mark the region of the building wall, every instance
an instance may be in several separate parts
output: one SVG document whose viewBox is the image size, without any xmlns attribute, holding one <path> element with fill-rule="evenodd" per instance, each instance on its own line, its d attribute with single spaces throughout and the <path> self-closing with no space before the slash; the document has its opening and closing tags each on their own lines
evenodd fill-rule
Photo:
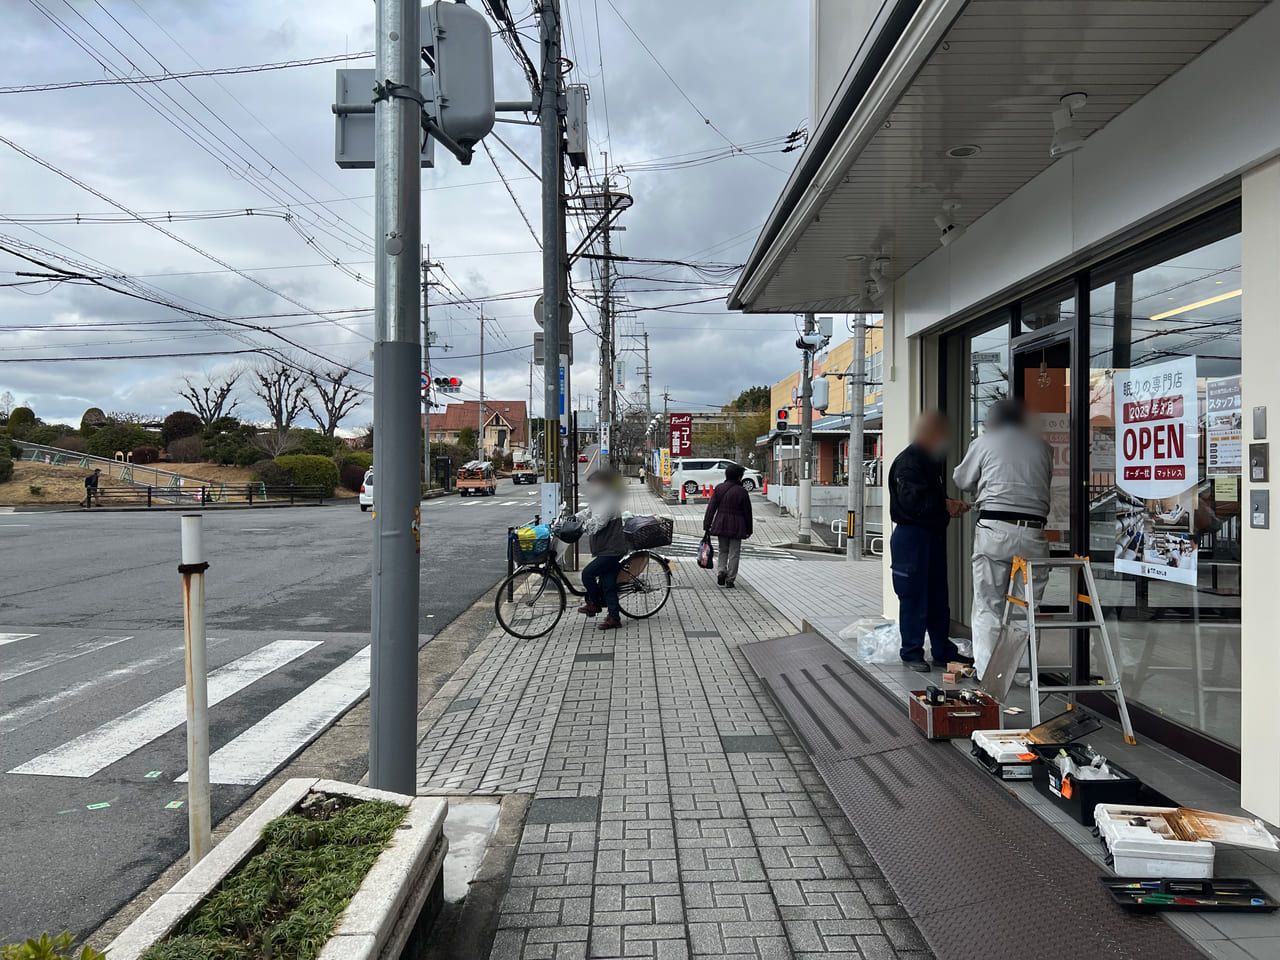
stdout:
<svg viewBox="0 0 1280 960">
<path fill-rule="evenodd" d="M 850 65 L 852 57 L 867 36 L 875 17 L 885 0 L 813 0 L 810 22 L 811 79 L 810 84 L 810 130 L 814 128 L 834 96 Z"/>
<path fill-rule="evenodd" d="M 1133 226 L 1172 210 L 1217 184 L 1228 182 L 1263 160 L 1280 154 L 1280 124 L 1276 117 L 1276 91 L 1280 90 L 1280 58 L 1274 55 L 1280 39 L 1280 5 L 1272 3 L 1088 139 L 1082 149 L 1059 160 L 973 224 L 961 238 L 938 250 L 906 274 L 906 323 L 909 334 L 917 334 L 1057 264 L 1067 268 L 1093 248 L 1127 234 Z"/>
<path fill-rule="evenodd" d="M 1280 724 L 1277 720 L 1273 685 L 1280 672 L 1280 647 L 1275 636 L 1276 612 L 1273 597 L 1280 574 L 1280 516 L 1280 484 L 1251 483 L 1245 470 L 1243 501 L 1247 505 L 1250 490 L 1270 490 L 1272 517 L 1270 530 L 1244 528 L 1242 542 L 1241 590 L 1242 596 L 1242 714 L 1241 718 L 1242 768 L 1242 806 L 1274 823 L 1280 822 Z M 1268 434 L 1280 439 L 1280 379 L 1275 376 L 1275 357 L 1280 354 L 1280 325 L 1275 318 L 1275 306 L 1280 297 L 1280 160 L 1271 160 L 1242 177 L 1242 282 L 1242 374 L 1245 441 L 1251 439 L 1251 410 L 1259 405 L 1268 408 Z M 1273 457 L 1273 473 L 1280 466 Z"/>
<path fill-rule="evenodd" d="M 837 344 L 815 361 L 815 375 L 819 375 L 825 371 L 843 373 L 850 367 L 853 355 L 853 339 L 849 338 Z M 771 387 L 771 413 L 780 408 L 792 406 L 793 391 L 798 389 L 802 372 L 798 369 Z M 828 415 L 840 414 L 848 412 L 847 394 L 842 381 L 834 379 L 830 385 Z M 865 351 L 868 361 L 882 351 L 884 328 L 878 324 L 867 328 Z M 865 396 L 865 404 L 876 403 L 881 397 L 881 387 L 876 385 L 868 385 Z M 798 414 L 793 416 L 793 421 L 798 423 Z"/>
</svg>

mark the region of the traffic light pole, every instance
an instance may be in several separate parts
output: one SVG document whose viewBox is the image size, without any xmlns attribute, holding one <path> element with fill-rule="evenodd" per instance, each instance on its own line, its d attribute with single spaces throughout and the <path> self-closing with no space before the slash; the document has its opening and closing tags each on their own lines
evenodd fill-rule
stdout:
<svg viewBox="0 0 1280 960">
<path fill-rule="evenodd" d="M 374 464 L 377 486 L 372 567 L 369 786 L 408 795 L 416 794 L 416 739 L 419 615 L 418 521 L 420 508 L 419 466 L 411 451 L 417 445 L 421 354 L 419 341 L 419 261 L 412 256 L 420 250 L 420 153 L 421 107 L 417 95 L 421 66 L 419 0 L 376 0 L 376 77 L 380 80 L 375 108 L 375 243 Z"/>
<path fill-rule="evenodd" d="M 560 427 L 561 420 L 560 356 L 568 346 L 560 344 L 560 324 L 562 268 L 561 234 L 562 172 L 560 123 L 561 35 L 560 0 L 541 0 L 538 6 L 541 51 L 539 124 L 541 129 L 544 375 L 544 477 L 546 485 L 559 485 L 562 479 Z M 560 502 L 560 491 L 555 491 L 556 503 Z M 548 496 L 544 493 L 543 505 L 548 505 Z"/>
<path fill-rule="evenodd" d="M 809 544 L 811 540 L 812 457 L 813 438 L 812 433 L 812 363 L 813 351 L 807 347 L 803 352 L 800 392 L 801 399 L 800 472 L 798 496 L 798 543 Z M 804 332 L 807 336 L 815 331 L 814 314 L 805 314 Z"/>
<path fill-rule="evenodd" d="M 850 391 L 850 434 L 848 451 L 847 476 L 848 489 L 846 539 L 846 560 L 862 560 L 865 541 L 865 482 L 863 472 L 863 457 L 865 414 L 865 354 L 866 314 L 857 312 L 854 323 Z"/>
</svg>

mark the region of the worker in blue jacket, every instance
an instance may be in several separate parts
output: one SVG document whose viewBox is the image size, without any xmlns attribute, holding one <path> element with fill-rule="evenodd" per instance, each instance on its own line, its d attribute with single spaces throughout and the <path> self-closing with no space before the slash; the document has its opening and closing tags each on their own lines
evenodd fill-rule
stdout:
<svg viewBox="0 0 1280 960">
<path fill-rule="evenodd" d="M 893 586 L 900 603 L 901 659 L 908 668 L 924 674 L 932 669 L 924 657 L 924 639 L 928 633 L 933 661 L 944 665 L 950 661 L 973 663 L 971 659 L 960 655 L 949 637 L 950 618 L 946 557 L 946 532 L 949 522 L 969 510 L 967 503 L 946 497 L 944 456 L 948 426 L 945 417 L 935 410 L 921 415 L 915 425 L 912 442 L 893 460 L 888 477 L 890 514 L 894 527 L 890 540 Z"/>
</svg>

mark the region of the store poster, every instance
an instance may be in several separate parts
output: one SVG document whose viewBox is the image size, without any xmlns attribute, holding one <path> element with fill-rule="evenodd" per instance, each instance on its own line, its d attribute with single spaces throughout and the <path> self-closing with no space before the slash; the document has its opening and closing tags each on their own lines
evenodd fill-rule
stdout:
<svg viewBox="0 0 1280 960">
<path fill-rule="evenodd" d="M 1051 484 L 1051 501 L 1045 529 L 1049 531 L 1057 531 L 1065 535 L 1070 529 L 1070 414 L 1065 412 L 1045 413 L 1041 412 L 1040 417 L 1042 436 L 1053 452 L 1053 468 Z"/>
<path fill-rule="evenodd" d="M 1209 380 L 1206 384 L 1206 469 L 1209 476 L 1234 476 L 1242 473 L 1243 431 L 1241 381 L 1239 376 Z"/>
<path fill-rule="evenodd" d="M 1198 456 L 1198 407 L 1195 356 L 1115 372 L 1113 385 L 1116 429 L 1116 481 L 1117 485 L 1115 571 L 1155 579 L 1194 585 L 1197 579 L 1198 551 L 1193 525 L 1197 504 Z"/>
</svg>

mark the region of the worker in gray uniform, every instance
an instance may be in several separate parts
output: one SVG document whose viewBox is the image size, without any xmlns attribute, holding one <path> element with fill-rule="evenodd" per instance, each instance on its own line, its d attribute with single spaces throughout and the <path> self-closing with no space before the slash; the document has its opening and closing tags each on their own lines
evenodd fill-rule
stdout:
<svg viewBox="0 0 1280 960">
<path fill-rule="evenodd" d="M 972 626 L 975 667 L 980 677 L 984 674 L 998 637 L 1014 558 L 1045 559 L 1049 551 L 1044 529 L 1050 508 L 1053 456 L 1051 447 L 1028 426 L 1025 410 L 1019 401 L 1007 398 L 994 403 L 985 418 L 985 434 L 973 440 L 962 462 L 953 470 L 953 480 L 958 490 L 975 492 L 976 516 L 972 562 L 973 583 Z M 1036 581 L 1036 603 L 1043 599 L 1044 577 Z"/>
</svg>

